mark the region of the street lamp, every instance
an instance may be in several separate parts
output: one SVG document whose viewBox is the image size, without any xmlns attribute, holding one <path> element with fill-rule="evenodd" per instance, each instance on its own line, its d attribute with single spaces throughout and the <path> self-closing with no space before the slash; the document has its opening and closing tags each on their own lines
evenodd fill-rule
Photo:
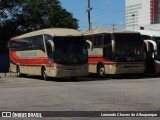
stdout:
<svg viewBox="0 0 160 120">
<path fill-rule="evenodd" d="M 133 20 L 133 31 L 134 29 L 134 20 L 135 14 L 132 14 Z"/>
<path fill-rule="evenodd" d="M 117 24 L 112 24 L 112 30 L 116 30 L 115 27 Z"/>
</svg>

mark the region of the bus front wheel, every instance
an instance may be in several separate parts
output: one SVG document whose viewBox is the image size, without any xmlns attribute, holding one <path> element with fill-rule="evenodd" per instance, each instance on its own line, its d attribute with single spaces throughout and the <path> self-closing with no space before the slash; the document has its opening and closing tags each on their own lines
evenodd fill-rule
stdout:
<svg viewBox="0 0 160 120">
<path fill-rule="evenodd" d="M 97 72 L 98 76 L 103 77 L 105 76 L 105 70 L 104 65 L 101 64 L 99 65 L 98 66 Z"/>
<path fill-rule="evenodd" d="M 19 66 L 17 66 L 17 76 L 20 77 L 21 75 Z"/>
<path fill-rule="evenodd" d="M 20 77 L 25 77 L 26 75 L 27 74 L 22 74 L 20 71 L 20 67 L 18 65 L 17 67 L 17 76 Z"/>
<path fill-rule="evenodd" d="M 42 78 L 43 80 L 47 80 L 47 76 L 46 69 L 44 68 L 42 68 Z"/>
</svg>

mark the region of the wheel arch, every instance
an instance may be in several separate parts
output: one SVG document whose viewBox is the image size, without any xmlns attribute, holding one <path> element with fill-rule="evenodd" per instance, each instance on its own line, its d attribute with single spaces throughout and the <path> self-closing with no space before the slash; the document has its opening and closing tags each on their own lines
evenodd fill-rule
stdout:
<svg viewBox="0 0 160 120">
<path fill-rule="evenodd" d="M 41 67 L 41 76 L 42 74 L 42 70 L 45 69 L 46 71 L 46 65 L 42 64 Z"/>
<path fill-rule="evenodd" d="M 102 62 L 100 62 L 97 64 L 97 68 L 96 68 L 98 72 L 98 67 L 101 65 L 105 66 L 104 65 Z"/>
</svg>

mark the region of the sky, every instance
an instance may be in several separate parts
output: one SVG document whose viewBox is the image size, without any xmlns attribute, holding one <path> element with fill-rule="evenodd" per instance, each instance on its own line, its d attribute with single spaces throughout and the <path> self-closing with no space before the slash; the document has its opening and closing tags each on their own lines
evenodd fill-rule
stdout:
<svg viewBox="0 0 160 120">
<path fill-rule="evenodd" d="M 91 21 L 92 29 L 100 28 L 109 29 L 113 29 L 113 25 L 115 25 L 115 29 L 125 29 L 125 0 L 90 0 L 91 4 L 91 6 L 93 9 L 91 12 Z M 60 0 L 62 7 L 64 8 L 69 12 L 73 14 L 73 17 L 77 18 L 79 21 L 79 30 L 87 30 L 88 28 L 88 15 L 86 12 L 86 10 L 88 6 L 88 0 Z"/>
</svg>

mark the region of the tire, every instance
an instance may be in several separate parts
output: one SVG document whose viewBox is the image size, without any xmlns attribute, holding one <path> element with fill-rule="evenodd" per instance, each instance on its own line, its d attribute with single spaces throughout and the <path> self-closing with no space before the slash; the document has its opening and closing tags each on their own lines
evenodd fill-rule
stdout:
<svg viewBox="0 0 160 120">
<path fill-rule="evenodd" d="M 46 69 L 45 68 L 42 68 L 42 80 L 46 80 L 47 82 L 47 78 Z"/>
<path fill-rule="evenodd" d="M 101 77 L 105 77 L 105 70 L 104 65 L 100 64 L 98 67 L 97 72 L 98 76 Z"/>
</svg>

